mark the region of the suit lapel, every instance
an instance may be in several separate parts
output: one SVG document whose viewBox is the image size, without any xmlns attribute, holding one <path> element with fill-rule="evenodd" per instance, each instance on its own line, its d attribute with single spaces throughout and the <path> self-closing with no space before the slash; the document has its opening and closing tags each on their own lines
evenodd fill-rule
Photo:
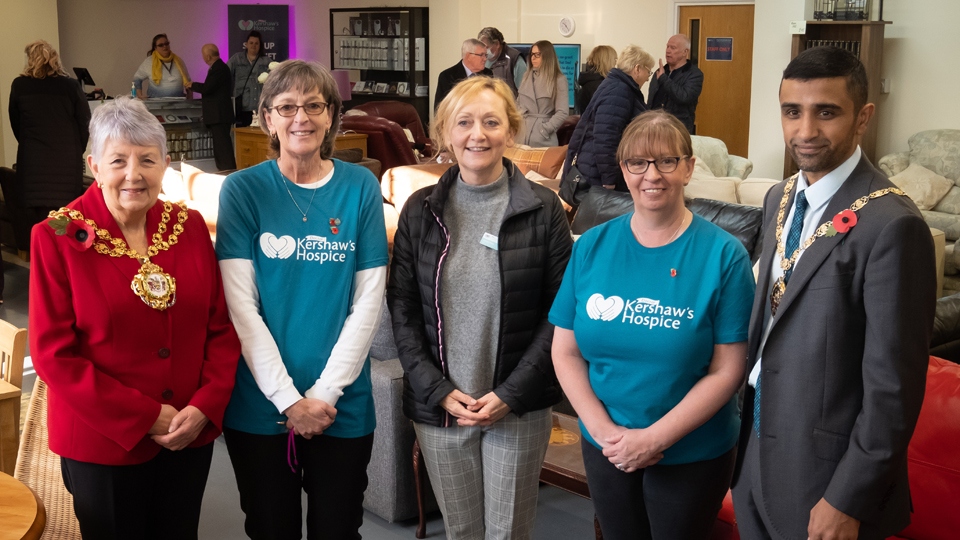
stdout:
<svg viewBox="0 0 960 540">
<path fill-rule="evenodd" d="M 762 250 L 758 265 L 757 285 L 749 332 L 748 357 L 750 367 L 754 363 L 763 333 L 765 316 L 766 302 L 770 287 L 770 271 L 776 248 L 775 232 L 778 207 L 785 187 L 785 181 L 773 188 L 765 204 L 764 216 L 765 218 Z"/>
<path fill-rule="evenodd" d="M 825 236 L 819 238 L 803 253 L 794 270 L 773 322 L 775 326 L 784 313 L 788 311 L 792 303 L 806 287 L 816 272 L 833 250 L 837 246 L 850 234 L 854 234 L 855 227 L 846 233 L 836 235 L 832 237 Z M 831 221 L 836 214 L 843 210 L 848 208 L 860 197 L 869 194 L 871 175 L 869 171 L 869 165 L 864 156 L 854 171 L 843 183 L 831 200 L 820 219 L 820 223 Z"/>
</svg>

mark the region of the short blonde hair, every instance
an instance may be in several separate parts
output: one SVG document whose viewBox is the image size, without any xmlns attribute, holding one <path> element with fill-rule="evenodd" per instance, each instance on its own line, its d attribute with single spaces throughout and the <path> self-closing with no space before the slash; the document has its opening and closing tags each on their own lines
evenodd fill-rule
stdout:
<svg viewBox="0 0 960 540">
<path fill-rule="evenodd" d="M 650 54 L 638 46 L 634 45 L 628 45 L 620 54 L 617 61 L 617 68 L 628 73 L 633 70 L 634 67 L 639 66 L 646 68 L 649 71 L 653 71 L 654 59 Z"/>
<path fill-rule="evenodd" d="M 614 48 L 608 45 L 599 45 L 592 50 L 588 56 L 586 64 L 593 67 L 596 72 L 605 77 L 612 68 L 616 67 L 618 57 Z"/>
<path fill-rule="evenodd" d="M 39 40 L 26 45 L 25 52 L 27 56 L 25 68 L 22 75 L 33 78 L 41 79 L 51 76 L 66 76 L 57 50 L 44 40 Z"/>
<path fill-rule="evenodd" d="M 667 157 L 664 155 L 658 156 L 657 153 L 665 151 L 670 156 L 693 156 L 691 136 L 685 126 L 672 114 L 660 109 L 646 111 L 634 118 L 624 131 L 616 155 L 618 161 L 638 156 L 657 157 Z"/>
<path fill-rule="evenodd" d="M 436 143 L 437 152 L 446 151 L 451 152 L 451 158 L 455 159 L 449 135 L 452 123 L 457 113 L 466 105 L 472 102 L 484 91 L 489 90 L 498 96 L 504 107 L 506 114 L 508 127 L 511 135 L 515 136 L 523 130 L 523 118 L 516 105 L 512 90 L 503 80 L 485 76 L 475 76 L 465 79 L 457 84 L 442 101 L 438 108 L 431 126 L 431 137 Z"/>
</svg>

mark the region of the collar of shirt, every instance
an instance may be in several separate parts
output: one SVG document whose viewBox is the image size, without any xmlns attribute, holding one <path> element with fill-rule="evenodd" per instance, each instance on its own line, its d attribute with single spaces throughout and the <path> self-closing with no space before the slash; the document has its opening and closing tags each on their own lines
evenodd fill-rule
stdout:
<svg viewBox="0 0 960 540">
<path fill-rule="evenodd" d="M 807 182 L 802 170 L 798 176 L 795 189 L 797 193 L 804 191 L 809 205 L 804 217 L 801 239 L 801 246 L 816 230 L 822 222 L 823 213 L 840 187 L 852 173 L 861 159 L 862 153 L 859 145 L 850 157 L 811 186 Z M 762 351 L 771 328 L 770 295 L 773 285 L 783 274 L 780 264 L 782 258 L 775 252 L 770 270 L 770 279 L 765 293 L 764 322 L 764 332 L 758 356 L 762 356 Z M 795 197 L 785 218 L 780 243 L 785 243 L 789 233 L 795 211 Z M 760 358 L 748 376 L 748 383 L 753 387 L 759 374 Z M 803 254 L 802 250 L 794 264 L 795 270 Z"/>
<path fill-rule="evenodd" d="M 461 64 L 465 72 L 466 78 L 468 78 L 475 73 L 470 70 L 470 69 L 466 67 L 466 65 L 461 62 Z"/>
</svg>

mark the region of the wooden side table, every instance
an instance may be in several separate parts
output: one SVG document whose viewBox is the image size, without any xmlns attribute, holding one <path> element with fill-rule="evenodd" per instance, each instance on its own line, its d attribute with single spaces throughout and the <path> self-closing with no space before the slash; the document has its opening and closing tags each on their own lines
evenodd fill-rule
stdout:
<svg viewBox="0 0 960 540">
<path fill-rule="evenodd" d="M 243 169 L 255 165 L 267 160 L 269 145 L 269 136 L 258 127 L 234 128 L 235 140 L 237 169 Z M 337 136 L 334 148 L 338 150 L 352 148 L 357 148 L 361 149 L 363 157 L 367 158 L 367 135 L 358 133 L 345 133 Z"/>
<path fill-rule="evenodd" d="M 16 479 L 4 473 L 0 473 L 0 528 L 0 540 L 35 540 L 40 538 L 45 527 L 46 521 L 45 509 L 41 500 L 36 496 L 32 490 Z"/>
</svg>

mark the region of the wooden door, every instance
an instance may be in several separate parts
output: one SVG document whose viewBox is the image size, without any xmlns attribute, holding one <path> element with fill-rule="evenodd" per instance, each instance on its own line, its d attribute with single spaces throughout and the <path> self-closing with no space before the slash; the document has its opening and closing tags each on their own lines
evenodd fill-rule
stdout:
<svg viewBox="0 0 960 540">
<path fill-rule="evenodd" d="M 696 133 L 724 140 L 730 154 L 747 157 L 749 137 L 753 47 L 754 4 L 744 5 L 719 5 L 683 6 L 679 7 L 678 32 L 691 37 L 691 57 L 704 73 L 704 84 L 696 112 Z"/>
</svg>

